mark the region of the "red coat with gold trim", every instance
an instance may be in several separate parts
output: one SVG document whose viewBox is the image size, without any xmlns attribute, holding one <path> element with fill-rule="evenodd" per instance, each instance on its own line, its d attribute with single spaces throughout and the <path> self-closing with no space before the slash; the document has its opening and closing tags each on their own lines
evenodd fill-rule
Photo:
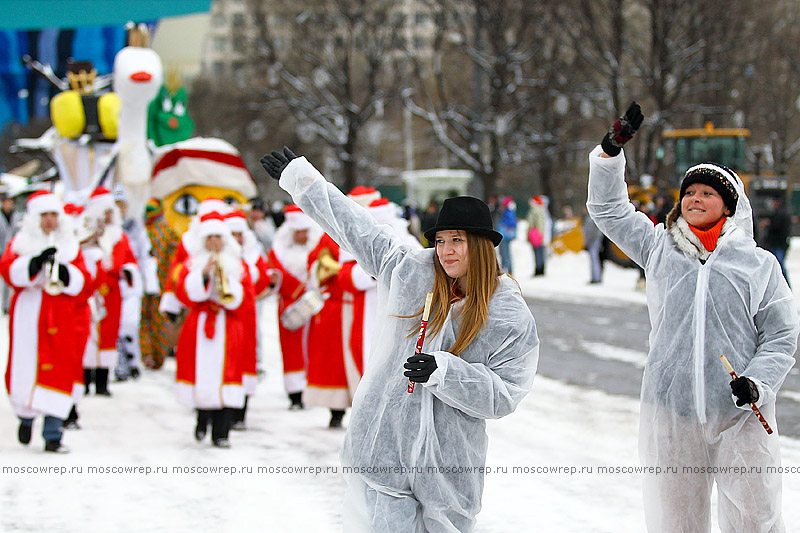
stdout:
<svg viewBox="0 0 800 533">
<path fill-rule="evenodd" d="M 218 300 L 213 275 L 208 284 L 204 283 L 202 269 L 206 262 L 202 257 L 195 259 L 197 267 L 192 267 L 193 258 L 188 259 L 179 270 L 175 287 L 175 295 L 189 310 L 181 331 L 176 350 L 176 375 L 178 399 L 182 403 L 200 409 L 240 408 L 244 406 L 242 355 L 245 341 L 245 330 L 242 318 L 244 294 L 253 290 L 247 266 L 242 260 L 225 256 L 225 270 L 229 288 L 234 297 L 232 302 L 222 305 Z"/>
<path fill-rule="evenodd" d="M 29 275 L 29 264 L 47 245 L 36 251 L 21 251 L 27 247 L 21 241 L 24 237 L 18 234 L 9 244 L 0 260 L 0 274 L 14 291 L 10 304 L 9 325 L 10 336 L 8 365 L 5 376 L 6 389 L 17 416 L 28 418 L 43 414 L 66 419 L 73 403 L 72 393 L 76 367 L 81 355 L 79 348 L 83 333 L 74 328 L 74 312 L 77 300 L 89 278 L 77 241 L 59 240 L 55 259 L 66 266 L 69 273 L 69 282 L 58 295 L 51 295 L 43 290 L 46 281 L 44 268 L 31 279 Z"/>
</svg>

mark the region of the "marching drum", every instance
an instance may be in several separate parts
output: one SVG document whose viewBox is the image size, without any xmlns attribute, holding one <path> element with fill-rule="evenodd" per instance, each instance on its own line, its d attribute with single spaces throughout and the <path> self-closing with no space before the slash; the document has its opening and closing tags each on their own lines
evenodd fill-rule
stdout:
<svg viewBox="0 0 800 533">
<path fill-rule="evenodd" d="M 324 307 L 324 299 L 321 293 L 317 290 L 309 289 L 297 300 L 285 308 L 280 317 L 280 323 L 287 329 L 293 331 L 299 329 L 304 325 Z"/>
</svg>

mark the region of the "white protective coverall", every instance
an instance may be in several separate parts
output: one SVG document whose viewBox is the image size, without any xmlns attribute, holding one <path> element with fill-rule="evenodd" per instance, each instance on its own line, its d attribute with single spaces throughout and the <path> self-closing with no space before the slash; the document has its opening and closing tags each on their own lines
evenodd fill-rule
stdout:
<svg viewBox="0 0 800 533">
<path fill-rule="evenodd" d="M 798 319 L 794 298 L 773 255 L 757 246 L 752 237 L 752 210 L 741 183 L 733 183 L 739 195 L 735 216 L 725 222 L 715 250 L 703 260 L 691 253 L 691 232 L 681 216 L 671 229 L 653 223 L 630 203 L 624 179 L 625 154 L 604 159 L 599 145 L 590 153 L 588 211 L 601 230 L 646 272 L 648 309 L 651 323 L 650 348 L 642 381 L 640 423 L 640 458 L 644 466 L 660 468 L 662 473 L 644 475 L 644 504 L 648 532 L 702 532 L 710 530 L 710 497 L 713 480 L 717 482 L 719 497 L 718 515 L 721 532 L 783 532 L 780 474 L 766 472 L 768 467 L 780 467 L 780 450 L 775 417 L 775 395 L 793 365 L 798 333 Z M 731 378 L 719 358 L 725 354 L 739 376 L 746 376 L 756 383 L 760 395 L 757 405 L 775 432 L 768 436 L 748 405 L 736 407 L 729 385 Z"/>
<path fill-rule="evenodd" d="M 538 340 L 534 320 L 515 282 L 504 275 L 490 302 L 487 324 L 459 357 L 444 350 L 455 342 L 460 320 L 451 313 L 436 338 L 427 336 L 422 350 L 435 356 L 437 367 L 426 383 L 418 383 L 414 392 L 409 395 L 403 365 L 415 351 L 417 334 L 407 335 L 419 325 L 419 318 L 402 319 L 419 311 L 433 286 L 435 250 L 417 250 L 404 243 L 388 226 L 378 225 L 370 215 L 327 181 L 305 158 L 292 159 L 281 175 L 280 186 L 292 195 L 295 202 L 343 248 L 350 251 L 364 270 L 378 280 L 378 318 L 369 364 L 354 397 L 352 415 L 341 456 L 348 485 L 344 516 L 345 532 L 441 532 L 472 531 L 481 503 L 484 475 L 478 468 L 485 466 L 487 443 L 485 419 L 502 417 L 512 412 L 531 388 L 538 361 Z"/>
</svg>

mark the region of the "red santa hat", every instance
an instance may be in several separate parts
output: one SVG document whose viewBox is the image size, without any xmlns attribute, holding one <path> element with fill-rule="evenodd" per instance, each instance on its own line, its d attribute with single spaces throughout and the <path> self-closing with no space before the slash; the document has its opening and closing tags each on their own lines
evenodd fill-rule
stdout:
<svg viewBox="0 0 800 533">
<path fill-rule="evenodd" d="M 217 212 L 212 211 L 203 215 L 200 217 L 199 236 L 202 240 L 212 235 L 218 235 L 222 236 L 229 233 L 231 231 L 226 227 L 224 216 Z"/>
<path fill-rule="evenodd" d="M 190 185 L 197 185 L 223 188 L 239 192 L 247 199 L 256 196 L 257 192 L 254 182 L 238 151 L 229 143 L 221 139 L 197 137 L 169 145 L 163 150 L 156 154 L 151 178 L 152 196 L 161 199 L 177 190 Z"/>
<path fill-rule="evenodd" d="M 310 229 L 314 224 L 313 220 L 304 213 L 302 211 L 297 205 L 291 204 L 284 207 L 284 212 L 285 218 L 284 223 L 291 229 L 297 231 Z"/>
<path fill-rule="evenodd" d="M 397 210 L 396 205 L 392 203 L 386 198 L 380 198 L 371 202 L 368 207 L 368 210 L 373 217 L 381 224 L 391 224 L 397 217 Z"/>
<path fill-rule="evenodd" d="M 243 233 L 248 229 L 246 214 L 241 210 L 235 210 L 224 215 L 225 222 L 231 232 L 238 232 Z"/>
<path fill-rule="evenodd" d="M 112 192 L 106 187 L 99 186 L 90 195 L 86 208 L 90 211 L 96 213 L 100 213 L 114 208 L 115 204 Z"/>
<path fill-rule="evenodd" d="M 51 212 L 62 213 L 63 209 L 62 202 L 56 195 L 45 190 L 41 190 L 30 195 L 27 201 L 27 209 L 28 213 L 41 214 Z"/>
<path fill-rule="evenodd" d="M 366 186 L 357 186 L 352 189 L 348 195 L 348 197 L 352 199 L 364 207 L 369 206 L 371 202 L 380 198 L 381 194 L 375 188 Z"/>
<path fill-rule="evenodd" d="M 198 206 L 197 216 L 199 217 L 212 212 L 216 212 L 225 215 L 231 211 L 231 207 L 221 199 L 215 198 L 207 198 L 201 202 Z"/>
<path fill-rule="evenodd" d="M 63 209 L 64 213 L 73 217 L 77 217 L 80 216 L 84 209 L 83 206 L 80 206 L 73 203 L 64 204 Z"/>
</svg>

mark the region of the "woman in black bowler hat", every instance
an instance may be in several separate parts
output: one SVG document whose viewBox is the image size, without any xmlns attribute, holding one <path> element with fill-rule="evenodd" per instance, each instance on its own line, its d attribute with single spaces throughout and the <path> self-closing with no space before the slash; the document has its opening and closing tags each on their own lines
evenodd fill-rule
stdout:
<svg viewBox="0 0 800 533">
<path fill-rule="evenodd" d="M 534 320 L 515 281 L 500 272 L 494 249 L 503 237 L 493 229 L 488 205 L 476 198 L 463 196 L 444 200 L 435 226 L 424 233 L 435 245 L 433 249 L 413 250 L 330 183 L 307 161 L 285 148 L 283 153 L 273 152 L 262 159 L 262 165 L 293 198 L 296 203 L 359 262 L 360 267 L 378 280 L 379 303 L 375 339 L 368 364 L 353 401 L 352 413 L 341 456 L 348 485 L 343 523 L 347 532 L 424 531 L 433 532 L 472 531 L 481 503 L 487 442 L 485 419 L 509 415 L 531 388 L 538 360 L 538 340 Z M 427 292 L 433 292 L 433 304 L 421 355 L 414 352 Z M 407 392 L 409 379 L 418 384 L 413 393 Z"/>
</svg>

